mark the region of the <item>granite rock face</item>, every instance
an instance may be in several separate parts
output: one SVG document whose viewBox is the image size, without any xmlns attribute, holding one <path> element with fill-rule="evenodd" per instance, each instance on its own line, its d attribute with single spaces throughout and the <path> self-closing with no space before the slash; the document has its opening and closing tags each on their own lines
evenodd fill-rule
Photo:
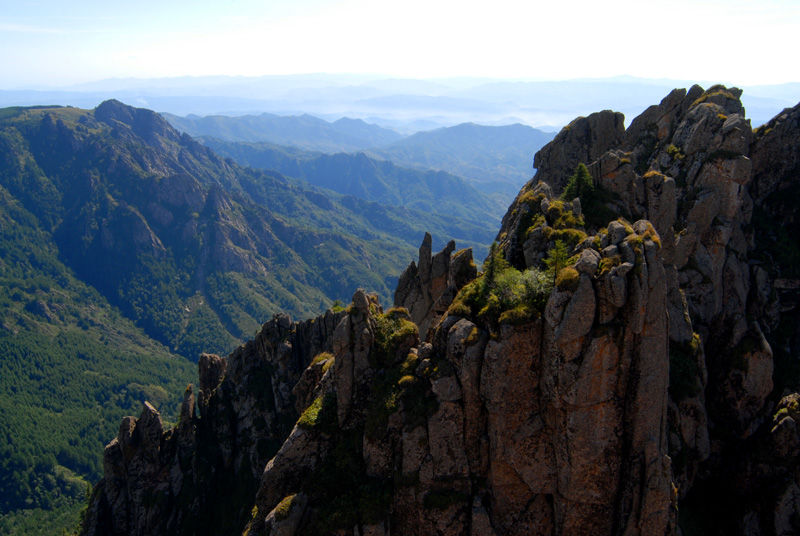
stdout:
<svg viewBox="0 0 800 536">
<path fill-rule="evenodd" d="M 300 324 L 277 315 L 254 340 L 227 357 L 202 356 L 196 412 L 193 389 L 187 390 L 178 426 L 165 432 L 155 409 L 146 405 L 139 419 L 127 418 L 106 450 L 105 478 L 95 489 L 83 531 L 88 534 L 202 534 L 321 534 L 559 535 L 794 534 L 800 530 L 800 407 L 798 403 L 798 267 L 790 262 L 799 242 L 780 233 L 797 222 L 794 206 L 785 199 L 797 186 L 800 136 L 796 107 L 753 132 L 734 88 L 675 90 L 624 128 L 621 114 L 603 112 L 575 120 L 536 156 L 537 173 L 510 207 L 482 275 L 477 273 L 470 250 L 456 251 L 453 242 L 434 255 L 429 234 L 399 282 L 393 308 L 384 312 L 376 296 L 359 289 L 347 310 Z M 594 188 L 569 200 L 560 197 L 579 164 L 585 164 Z"/>
<path fill-rule="evenodd" d="M 421 339 L 425 339 L 431 324 L 435 325 L 453 301 L 459 288 L 477 276 L 477 269 L 473 261 L 471 249 L 460 250 L 453 255 L 455 248 L 455 242 L 448 243 L 444 250 L 432 256 L 432 239 L 427 232 L 419 251 L 419 264 L 411 263 L 400 277 L 394 298 L 394 306 L 408 308 L 411 319 L 419 328 Z"/>
<path fill-rule="evenodd" d="M 701 476 L 700 488 L 713 484 L 715 493 L 729 495 L 715 472 L 733 463 L 739 449 L 759 449 L 761 429 L 768 426 L 774 402 L 775 340 L 787 360 L 798 359 L 796 267 L 788 252 L 797 251 L 796 203 L 791 202 L 798 178 L 798 108 L 787 110 L 754 132 L 745 118 L 738 89 L 717 86 L 704 90 L 696 85 L 688 90 L 677 90 L 633 120 L 623 137 L 615 137 L 602 154 L 544 150 L 537 157 L 559 158 L 548 163 L 523 190 L 507 214 L 499 238 L 509 261 L 523 267 L 541 261 L 542 230 L 525 230 L 541 196 L 561 193 L 567 181 L 550 175 L 550 169 L 573 170 L 582 163 L 589 167 L 595 187 L 605 192 L 604 207 L 629 219 L 648 219 L 659 237 L 666 286 L 670 360 L 669 453 L 673 461 L 673 478 L 681 501 L 691 494 L 697 475 Z M 618 304 L 633 298 L 612 275 L 598 305 L 598 319 L 602 324 Z M 621 248 L 614 249 L 619 228 L 612 223 L 605 228 L 586 229 L 599 234 L 603 257 L 625 256 Z M 738 531 L 748 523 L 763 525 L 771 515 L 750 511 L 747 523 L 740 519 L 731 530 Z M 754 487 L 739 485 L 735 501 L 752 501 Z M 698 500 L 688 497 L 686 509 L 697 506 Z M 797 390 L 796 380 L 779 388 Z M 609 275 L 626 264 L 613 267 Z"/>
<path fill-rule="evenodd" d="M 256 338 L 236 350 L 226 358 L 209 354 L 202 355 L 199 362 L 199 387 L 196 402 L 193 386 L 187 388 L 177 427 L 164 431 L 159 414 L 147 403 L 139 418 L 128 417 L 122 422 L 118 436 L 106 448 L 104 455 L 104 479 L 95 487 L 84 527 L 85 534 L 124 535 L 238 533 L 249 518 L 253 498 L 263 469 L 287 438 L 298 416 L 292 391 L 315 355 L 333 351 L 333 332 L 345 314 L 329 312 L 315 319 L 294 323 L 288 315 L 277 315 L 263 326 Z"/>
<path fill-rule="evenodd" d="M 650 228 L 644 222 L 633 227 L 631 240 L 642 240 L 639 264 L 619 277 L 637 299 L 625 300 L 603 328 L 594 324 L 594 311 L 609 273 L 597 278 L 584 273 L 575 291 L 554 291 L 542 315 L 517 325 L 501 324 L 496 331 L 453 314 L 444 314 L 425 345 L 412 336 L 399 341 L 381 368 L 374 343 L 366 356 L 360 354 L 359 334 L 370 333 L 373 340 L 391 340 L 398 327 L 385 326 L 385 317 L 377 306 L 365 309 L 357 292 L 349 316 L 336 331 L 347 342 L 336 350 L 335 382 L 329 384 L 338 394 L 337 431 L 297 427 L 283 448 L 296 453 L 295 443 L 302 439 L 306 454 L 285 458 L 279 453 L 266 468 L 256 503 L 260 517 L 250 524 L 250 532 L 263 530 L 283 498 L 298 493 L 309 493 L 305 523 L 298 524 L 298 534 L 316 534 L 322 509 L 333 497 L 313 493 L 315 474 L 306 464 L 326 465 L 320 454 L 332 451 L 347 433 L 355 432 L 360 438 L 356 455 L 364 469 L 364 486 L 381 482 L 384 501 L 376 511 L 359 510 L 353 519 L 381 517 L 384 524 L 403 534 L 666 534 L 674 530 L 676 512 L 671 484 L 666 431 L 669 373 L 666 286 L 659 245 L 646 234 Z M 383 427 L 371 429 L 376 403 L 387 404 L 386 389 L 401 401 L 390 408 Z M 280 487 L 288 479 L 275 476 L 291 473 L 309 475 L 287 487 Z M 345 533 L 369 533 L 371 524 L 362 522 Z M 358 391 L 364 392 L 361 404 L 350 402 Z"/>
<path fill-rule="evenodd" d="M 539 151 L 534 158 L 534 164 L 539 178 L 561 192 L 576 167 L 571 162 L 592 162 L 621 141 L 625 135 L 623 114 L 606 110 L 583 117 L 574 120 L 558 134 L 554 140 Z"/>
</svg>

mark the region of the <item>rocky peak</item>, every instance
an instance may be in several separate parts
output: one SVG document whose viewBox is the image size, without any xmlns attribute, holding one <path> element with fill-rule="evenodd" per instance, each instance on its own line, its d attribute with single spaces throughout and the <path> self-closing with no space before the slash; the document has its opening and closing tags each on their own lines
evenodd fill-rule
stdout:
<svg viewBox="0 0 800 536">
<path fill-rule="evenodd" d="M 797 150 L 786 149 L 799 146 L 798 133 L 800 129 L 800 105 L 787 109 L 754 132 L 750 155 L 754 163 L 750 191 L 755 203 L 775 219 L 778 224 L 790 226 L 791 230 L 796 230 L 800 219 L 795 201 L 799 188 L 800 166 L 800 155 Z"/>
<path fill-rule="evenodd" d="M 575 211 L 574 200 L 560 200 L 556 213 L 551 195 L 563 191 L 568 179 L 549 175 L 551 168 L 570 169 L 571 176 L 579 164 L 585 163 L 592 177 L 594 196 L 578 199 L 587 234 L 598 230 L 601 244 L 601 264 L 625 252 L 613 246 L 613 217 L 648 219 L 659 238 L 668 300 L 671 375 L 669 423 L 678 432 L 670 436 L 670 455 L 682 461 L 674 471 L 682 498 L 690 488 L 699 465 L 711 456 L 714 439 L 712 427 L 725 427 L 746 438 L 756 432 L 769 408 L 767 399 L 773 388 L 773 351 L 764 334 L 777 326 L 777 312 L 765 271 L 748 259 L 754 252 L 754 237 L 752 231 L 754 203 L 750 192 L 768 192 L 776 176 L 792 177 L 794 157 L 782 158 L 775 151 L 778 146 L 794 155 L 793 138 L 779 135 L 766 142 L 770 127 L 792 132 L 792 113 L 785 113 L 753 133 L 739 99 L 741 90 L 717 86 L 704 90 L 696 85 L 689 90 L 676 90 L 632 121 L 621 143 L 616 135 L 602 155 L 570 158 L 565 152 L 545 147 L 540 154 L 562 159 L 540 171 L 522 191 L 504 219 L 499 239 L 506 258 L 518 267 L 538 266 L 546 258 L 540 252 L 553 246 L 554 237 L 581 241 L 581 235 L 567 235 L 564 215 Z M 615 289 L 611 278 L 598 307 L 599 319 L 608 317 L 610 307 L 631 298 Z M 774 170 L 775 162 L 786 162 L 786 169 Z M 764 193 L 758 193 L 759 203 L 767 205 Z M 791 215 L 792 210 L 778 210 L 777 215 Z M 623 261 L 608 272 L 624 269 Z M 784 179 L 785 189 L 793 183 Z"/>
<path fill-rule="evenodd" d="M 566 184 L 567 179 L 574 171 L 573 162 L 592 162 L 612 147 L 620 142 L 624 135 L 624 114 L 607 110 L 575 119 L 557 135 L 555 139 L 536 153 L 533 166 L 537 169 L 536 180 L 547 183 L 557 191 L 561 191 Z"/>
<path fill-rule="evenodd" d="M 112 126 L 124 125 L 128 127 L 138 136 L 152 144 L 158 143 L 158 138 L 163 137 L 175 142 L 180 141 L 181 136 L 169 123 L 158 114 L 151 110 L 128 106 L 117 100 L 112 99 L 103 102 L 97 106 L 94 112 L 94 116 L 97 120 Z"/>
<path fill-rule="evenodd" d="M 86 534 L 117 534 L 238 533 L 249 517 L 249 508 L 236 501 L 251 502 L 257 488 L 258 479 L 264 467 L 285 440 L 298 416 L 292 392 L 314 357 L 333 350 L 333 332 L 345 313 L 329 312 L 315 319 L 295 323 L 288 315 L 278 315 L 265 324 L 258 335 L 226 358 L 204 353 L 199 360 L 199 416 L 195 412 L 194 390 L 191 385 L 186 390 L 177 428 L 164 431 L 159 413 L 148 403 L 139 418 L 128 417 L 123 420 L 118 437 L 107 446 L 104 455 L 104 478 L 95 490 L 93 502 L 87 517 Z"/>
<path fill-rule="evenodd" d="M 435 325 L 452 303 L 458 291 L 468 282 L 477 277 L 477 269 L 473 261 L 471 248 L 455 252 L 455 241 L 450 241 L 443 250 L 432 256 L 432 237 L 427 232 L 419 251 L 419 264 L 411 263 L 400 277 L 394 297 L 394 306 L 408 309 L 412 321 L 419 327 L 420 337 L 424 340 L 431 326 Z"/>
<path fill-rule="evenodd" d="M 491 327 L 479 317 L 448 311 L 431 329 L 428 343 L 420 344 L 415 329 L 406 332 L 406 311 L 393 309 L 384 314 L 365 294 L 356 293 L 349 314 L 335 330 L 335 366 L 320 381 L 320 409 L 312 425 L 299 423 L 263 475 L 249 532 L 285 529 L 287 534 L 328 533 L 336 527 L 357 533 L 387 534 L 389 529 L 422 534 L 551 534 L 667 533 L 675 525 L 665 431 L 668 378 L 666 288 L 660 251 L 652 226 L 642 220 L 631 227 L 610 226 L 615 246 L 630 241 L 640 254 L 628 268 L 599 273 L 602 254 L 588 247 L 577 263 L 563 268 L 578 273 L 576 284 L 558 284 L 540 315 Z M 323 524 L 325 505 L 337 501 L 321 483 L 334 468 L 342 448 L 349 448 L 354 472 L 363 471 L 358 482 L 376 495 L 370 505 L 349 496 L 343 516 L 357 523 L 356 527 Z M 620 280 L 622 297 L 600 325 L 595 314 L 613 280 Z M 335 393 L 337 412 L 323 420 L 326 393 Z M 288 504 L 298 509 L 290 523 L 280 521 Z M 427 239 L 421 252 L 431 258 Z"/>
</svg>

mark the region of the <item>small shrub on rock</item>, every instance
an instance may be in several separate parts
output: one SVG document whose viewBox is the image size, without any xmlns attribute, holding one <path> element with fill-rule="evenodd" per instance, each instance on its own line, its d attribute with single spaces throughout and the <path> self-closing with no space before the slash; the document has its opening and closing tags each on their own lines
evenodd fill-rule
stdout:
<svg viewBox="0 0 800 536">
<path fill-rule="evenodd" d="M 559 271 L 555 284 L 559 291 L 563 291 L 574 292 L 578 287 L 580 280 L 580 274 L 573 268 L 568 267 Z"/>
</svg>

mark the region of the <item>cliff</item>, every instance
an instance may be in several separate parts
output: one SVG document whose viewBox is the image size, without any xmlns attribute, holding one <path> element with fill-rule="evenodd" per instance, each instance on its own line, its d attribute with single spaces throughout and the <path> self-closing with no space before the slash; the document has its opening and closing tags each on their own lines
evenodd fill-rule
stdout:
<svg viewBox="0 0 800 536">
<path fill-rule="evenodd" d="M 198 415 L 189 389 L 177 428 L 164 431 L 156 412 L 146 405 L 139 419 L 127 418 L 105 453 L 105 478 L 95 487 L 82 531 L 87 534 L 251 534 L 587 534 L 796 534 L 800 517 L 798 402 L 799 369 L 796 264 L 795 207 L 786 198 L 796 187 L 800 106 L 753 132 L 734 88 L 675 90 L 624 128 L 621 114 L 606 111 L 573 121 L 536 155 L 537 173 L 512 203 L 480 276 L 468 251 L 456 251 L 453 242 L 435 256 L 427 235 L 418 258 L 400 278 L 393 308 L 385 312 L 375 295 L 358 290 L 347 310 L 298 325 L 277 316 L 249 343 L 226 358 L 205 355 L 200 363 Z"/>
</svg>

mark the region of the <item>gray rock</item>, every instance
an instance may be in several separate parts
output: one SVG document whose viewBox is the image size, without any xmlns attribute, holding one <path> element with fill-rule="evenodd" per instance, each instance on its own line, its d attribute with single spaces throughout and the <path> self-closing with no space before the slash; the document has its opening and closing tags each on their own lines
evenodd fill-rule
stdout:
<svg viewBox="0 0 800 536">
<path fill-rule="evenodd" d="M 540 204 L 540 209 L 542 214 L 546 214 L 548 211 L 550 207 L 550 202 L 549 197 L 544 197 L 546 198 L 543 198 Z"/>
<path fill-rule="evenodd" d="M 394 306 L 408 309 L 413 322 L 418 325 L 421 339 L 426 340 L 429 328 L 439 322 L 457 294 L 459 289 L 477 276 L 477 269 L 473 263 L 471 249 L 460 251 L 454 257 L 455 241 L 450 241 L 443 250 L 434 255 L 431 254 L 431 237 L 427 232 L 419 252 L 419 268 L 413 261 L 401 275 L 394 297 Z"/>
<path fill-rule="evenodd" d="M 557 135 L 555 139 L 540 150 L 534 157 L 534 167 L 538 169 L 533 182 L 545 182 L 552 188 L 554 193 L 559 194 L 580 163 L 589 163 L 594 161 L 623 139 L 624 135 L 624 114 L 608 111 L 604 111 L 575 119 Z"/>
<path fill-rule="evenodd" d="M 627 236 L 627 232 L 624 225 L 617 221 L 613 221 L 607 226 L 609 240 L 611 244 L 620 244 Z"/>
<path fill-rule="evenodd" d="M 619 254 L 619 249 L 617 245 L 612 244 L 602 249 L 602 257 L 605 258 L 613 257 Z"/>
<path fill-rule="evenodd" d="M 449 402 L 454 402 L 461 399 L 461 390 L 455 377 L 456 376 L 445 376 L 432 381 L 431 386 L 432 390 L 439 400 Z"/>
<path fill-rule="evenodd" d="M 574 267 L 578 272 L 587 274 L 590 278 L 594 275 L 597 269 L 601 256 L 593 249 L 588 248 L 582 250 L 579 258 Z"/>
<path fill-rule="evenodd" d="M 594 291 L 592 285 L 590 276 L 582 273 L 577 290 L 573 294 L 565 311 L 562 319 L 556 331 L 558 343 L 563 344 L 574 340 L 584 336 L 588 333 L 594 323 L 596 303 Z"/>
<path fill-rule="evenodd" d="M 575 198 L 572 202 L 572 211 L 573 215 L 577 218 L 582 216 L 582 210 L 580 198 Z"/>
<path fill-rule="evenodd" d="M 634 251 L 632 247 L 627 242 L 623 240 L 618 247 L 619 254 L 620 254 L 624 263 L 631 263 L 631 264 L 636 262 L 636 256 Z"/>
</svg>

